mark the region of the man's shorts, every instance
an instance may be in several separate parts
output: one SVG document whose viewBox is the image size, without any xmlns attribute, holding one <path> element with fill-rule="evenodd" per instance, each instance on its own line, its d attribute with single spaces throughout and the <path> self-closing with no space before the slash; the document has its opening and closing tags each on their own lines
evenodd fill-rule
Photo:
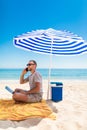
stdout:
<svg viewBox="0 0 87 130">
<path fill-rule="evenodd" d="M 40 102 L 41 102 L 42 98 L 42 94 L 40 93 L 33 93 L 28 95 L 28 98 L 27 102 L 31 103 Z"/>
</svg>

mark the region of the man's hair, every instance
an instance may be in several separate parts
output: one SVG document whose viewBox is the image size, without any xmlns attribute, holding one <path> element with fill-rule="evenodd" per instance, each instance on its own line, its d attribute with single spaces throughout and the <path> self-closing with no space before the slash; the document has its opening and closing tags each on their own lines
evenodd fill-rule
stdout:
<svg viewBox="0 0 87 130">
<path fill-rule="evenodd" d="M 37 62 L 35 60 L 31 60 L 28 62 L 33 62 L 37 67 Z"/>
</svg>

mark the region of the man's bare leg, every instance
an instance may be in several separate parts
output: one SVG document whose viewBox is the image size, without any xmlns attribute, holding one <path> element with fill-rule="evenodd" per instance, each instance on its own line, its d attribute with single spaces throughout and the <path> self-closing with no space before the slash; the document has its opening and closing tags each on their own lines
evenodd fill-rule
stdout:
<svg viewBox="0 0 87 130">
<path fill-rule="evenodd" d="M 15 92 L 13 95 L 13 99 L 16 101 L 21 102 L 27 102 L 28 98 L 26 94 L 23 94 L 19 92 Z"/>
</svg>

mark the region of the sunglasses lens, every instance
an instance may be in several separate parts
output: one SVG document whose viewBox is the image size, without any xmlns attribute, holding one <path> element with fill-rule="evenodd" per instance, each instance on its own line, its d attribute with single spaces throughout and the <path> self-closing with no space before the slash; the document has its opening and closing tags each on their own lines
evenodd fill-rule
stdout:
<svg viewBox="0 0 87 130">
<path fill-rule="evenodd" d="M 30 64 L 27 64 L 27 66 L 30 66 Z"/>
<path fill-rule="evenodd" d="M 30 66 L 35 64 L 27 64 L 27 66 Z"/>
</svg>

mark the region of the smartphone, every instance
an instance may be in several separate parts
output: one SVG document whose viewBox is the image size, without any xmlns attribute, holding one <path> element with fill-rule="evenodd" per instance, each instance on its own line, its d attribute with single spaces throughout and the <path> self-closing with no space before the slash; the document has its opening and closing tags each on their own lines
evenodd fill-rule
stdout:
<svg viewBox="0 0 87 130">
<path fill-rule="evenodd" d="M 26 68 L 26 71 L 28 71 L 28 68 Z"/>
</svg>

